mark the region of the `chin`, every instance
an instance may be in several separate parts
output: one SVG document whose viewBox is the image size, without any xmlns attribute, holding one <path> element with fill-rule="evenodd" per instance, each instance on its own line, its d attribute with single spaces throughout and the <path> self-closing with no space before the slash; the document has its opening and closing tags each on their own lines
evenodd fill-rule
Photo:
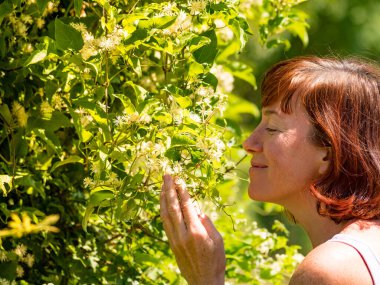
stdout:
<svg viewBox="0 0 380 285">
<path fill-rule="evenodd" d="M 261 194 L 260 196 L 260 191 L 258 191 L 259 187 L 254 187 L 251 183 L 248 188 L 248 194 L 249 198 L 255 201 L 266 202 L 268 202 L 267 199 L 262 199 L 264 198 Z"/>
</svg>

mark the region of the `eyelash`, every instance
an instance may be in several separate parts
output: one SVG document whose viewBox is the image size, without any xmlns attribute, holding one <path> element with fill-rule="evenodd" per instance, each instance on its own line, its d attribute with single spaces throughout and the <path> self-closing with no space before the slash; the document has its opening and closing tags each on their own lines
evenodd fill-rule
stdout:
<svg viewBox="0 0 380 285">
<path fill-rule="evenodd" d="M 265 128 L 265 130 L 269 133 L 273 133 L 278 131 L 275 129 L 269 128 Z"/>
</svg>

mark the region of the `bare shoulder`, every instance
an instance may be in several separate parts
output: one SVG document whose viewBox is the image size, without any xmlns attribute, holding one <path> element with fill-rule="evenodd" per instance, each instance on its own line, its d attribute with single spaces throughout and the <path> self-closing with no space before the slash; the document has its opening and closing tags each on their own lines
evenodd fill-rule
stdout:
<svg viewBox="0 0 380 285">
<path fill-rule="evenodd" d="M 326 242 L 313 250 L 307 255 L 302 263 L 298 267 L 292 277 L 289 284 L 292 285 L 343 285 L 372 285 L 372 281 L 365 264 L 356 250 L 349 246 L 348 245 L 336 242 Z"/>
</svg>

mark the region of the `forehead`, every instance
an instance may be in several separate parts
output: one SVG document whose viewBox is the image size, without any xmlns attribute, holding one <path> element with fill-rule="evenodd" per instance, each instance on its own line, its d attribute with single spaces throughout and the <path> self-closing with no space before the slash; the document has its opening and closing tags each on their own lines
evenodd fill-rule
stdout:
<svg viewBox="0 0 380 285">
<path fill-rule="evenodd" d="M 287 105 L 284 109 L 284 97 L 280 97 L 267 104 L 262 106 L 262 115 L 265 116 L 271 116 L 284 117 L 285 115 L 289 115 L 293 114 L 296 115 L 300 113 L 301 112 L 305 113 L 305 109 L 301 102 L 301 101 L 298 96 L 294 96 L 287 98 L 290 100 L 285 104 Z"/>
<path fill-rule="evenodd" d="M 310 125 L 310 120 L 308 115 L 304 107 L 299 100 L 292 100 L 291 107 L 290 112 L 285 112 L 282 107 L 281 101 L 276 101 L 276 102 L 262 108 L 262 114 L 263 118 L 273 118 L 282 122 L 294 125 L 294 124 L 301 125 Z"/>
</svg>

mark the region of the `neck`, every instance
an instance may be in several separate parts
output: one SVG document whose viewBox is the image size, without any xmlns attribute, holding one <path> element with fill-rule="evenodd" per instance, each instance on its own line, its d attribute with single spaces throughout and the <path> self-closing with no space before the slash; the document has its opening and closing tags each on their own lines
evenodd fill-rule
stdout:
<svg viewBox="0 0 380 285">
<path fill-rule="evenodd" d="M 289 212 L 294 216 L 297 223 L 302 226 L 308 235 L 314 248 L 330 239 L 336 234 L 342 231 L 345 226 L 341 224 L 337 224 L 329 218 L 320 216 L 317 212 L 316 207 L 316 200 L 308 193 L 305 195 L 301 195 L 304 197 L 298 197 L 294 203 L 284 203 L 284 205 Z"/>
</svg>

